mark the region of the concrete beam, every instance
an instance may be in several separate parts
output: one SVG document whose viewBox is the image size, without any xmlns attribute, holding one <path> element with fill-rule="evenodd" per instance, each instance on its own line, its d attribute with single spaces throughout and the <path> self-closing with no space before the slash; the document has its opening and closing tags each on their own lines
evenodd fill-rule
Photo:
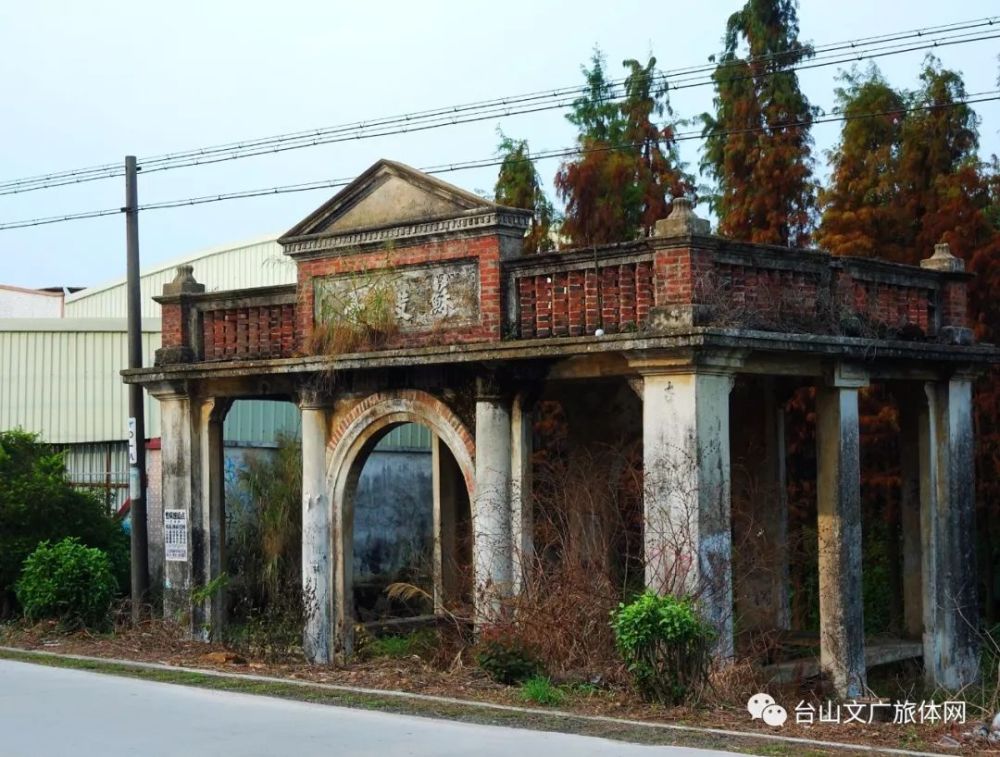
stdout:
<svg viewBox="0 0 1000 757">
<path fill-rule="evenodd" d="M 858 415 L 858 388 L 856 382 L 845 378 L 837 371 L 828 384 L 817 391 L 817 486 L 821 653 L 821 665 L 830 675 L 837 693 L 846 697 L 862 697 L 866 686 L 861 553 L 862 545 L 860 502 L 860 453 Z"/>
<path fill-rule="evenodd" d="M 718 631 L 717 655 L 725 660 L 733 656 L 733 634 L 731 560 L 729 396 L 734 378 L 727 372 L 687 372 L 657 369 L 648 365 L 643 368 L 644 510 L 644 536 L 647 586 L 658 592 L 696 596 L 702 612 Z"/>
</svg>

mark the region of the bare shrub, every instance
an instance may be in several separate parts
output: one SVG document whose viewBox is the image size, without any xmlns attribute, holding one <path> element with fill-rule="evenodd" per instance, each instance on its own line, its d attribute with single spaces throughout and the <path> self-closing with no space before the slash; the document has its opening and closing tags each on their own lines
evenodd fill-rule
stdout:
<svg viewBox="0 0 1000 757">
<path fill-rule="evenodd" d="M 391 268 L 359 272 L 350 276 L 344 291 L 338 294 L 329 292 L 322 296 L 318 295 L 317 312 L 310 339 L 309 349 L 312 354 L 334 355 L 381 348 L 398 332 L 399 325 L 396 313 L 396 292 Z"/>
<path fill-rule="evenodd" d="M 533 556 L 522 556 L 522 593 L 503 602 L 502 612 L 488 633 L 490 641 L 502 639 L 537 656 L 551 674 L 624 682 L 624 669 L 616 651 L 610 620 L 612 612 L 631 589 L 641 587 L 641 550 L 637 519 L 641 475 L 634 454 L 610 448 L 597 451 L 578 450 L 552 458 L 535 459 L 535 551 Z"/>
</svg>

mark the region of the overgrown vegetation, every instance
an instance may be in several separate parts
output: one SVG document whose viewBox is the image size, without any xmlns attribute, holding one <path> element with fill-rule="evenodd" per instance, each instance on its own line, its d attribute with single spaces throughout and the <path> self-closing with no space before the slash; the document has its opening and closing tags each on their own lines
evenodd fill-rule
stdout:
<svg viewBox="0 0 1000 757">
<path fill-rule="evenodd" d="M 55 544 L 43 541 L 24 562 L 24 568 L 15 590 L 26 619 L 33 621 L 55 619 L 67 630 L 82 627 L 103 628 L 108 625 L 110 608 L 118 589 L 107 554 L 99 549 L 86 547 L 75 538 L 67 538 Z"/>
<path fill-rule="evenodd" d="M 666 704 L 678 704 L 701 693 L 708 679 L 711 644 L 715 633 L 708 624 L 699 618 L 691 600 L 667 595 L 661 596 L 647 590 L 632 603 L 620 605 L 613 618 L 613 625 L 617 646 L 639 691 L 650 699 Z"/>
<path fill-rule="evenodd" d="M 294 439 L 283 437 L 272 455 L 248 455 L 227 492 L 227 547 L 226 554 L 231 623 L 228 633 L 233 644 L 268 657 L 282 657 L 300 649 L 305 612 L 301 578 L 301 454 L 300 445 Z"/>
<path fill-rule="evenodd" d="M 26 558 L 44 541 L 55 543 L 69 537 L 76 537 L 83 546 L 100 549 L 107 555 L 112 575 L 121 591 L 127 591 L 129 584 L 129 540 L 119 521 L 112 516 L 106 503 L 92 493 L 75 489 L 70 485 L 62 455 L 33 435 L 20 430 L 0 432 L 0 618 L 12 616 L 17 607 L 15 587 Z"/>
<path fill-rule="evenodd" d="M 337 280 L 340 288 L 319 289 L 316 293 L 316 315 L 310 340 L 310 351 L 314 354 L 338 355 L 383 347 L 398 331 L 399 323 L 396 313 L 396 284 L 387 260 L 386 268 L 357 272 Z"/>
</svg>

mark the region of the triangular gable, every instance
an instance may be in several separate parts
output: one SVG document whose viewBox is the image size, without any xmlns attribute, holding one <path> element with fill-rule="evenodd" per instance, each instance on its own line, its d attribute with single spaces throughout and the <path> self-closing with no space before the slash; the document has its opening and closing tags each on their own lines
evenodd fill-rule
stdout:
<svg viewBox="0 0 1000 757">
<path fill-rule="evenodd" d="M 372 166 L 341 191 L 285 234 L 282 240 L 313 235 L 336 235 L 366 229 L 381 228 L 461 215 L 469 211 L 498 209 L 495 204 L 476 195 L 430 176 L 400 163 L 382 159 Z"/>
</svg>

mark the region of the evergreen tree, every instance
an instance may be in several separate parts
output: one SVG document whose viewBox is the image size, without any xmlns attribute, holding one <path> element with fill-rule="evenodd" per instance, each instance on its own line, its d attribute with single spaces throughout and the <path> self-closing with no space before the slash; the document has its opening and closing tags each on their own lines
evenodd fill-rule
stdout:
<svg viewBox="0 0 1000 757">
<path fill-rule="evenodd" d="M 800 88 L 794 66 L 813 55 L 811 47 L 798 42 L 797 0 L 747 0 L 746 6 L 729 17 L 722 55 L 713 76 L 716 88 L 715 115 L 703 114 L 705 145 L 701 169 L 715 180 L 718 189 L 712 204 L 718 216 L 721 234 L 753 242 L 800 246 L 808 244 L 815 203 L 810 128 L 815 112 Z M 740 44 L 746 45 L 746 57 L 739 55 Z"/>
<path fill-rule="evenodd" d="M 496 151 L 503 157 L 494 191 L 495 201 L 505 206 L 527 209 L 533 212 L 532 227 L 524 240 L 524 251 L 528 253 L 545 252 L 555 248 L 549 233 L 555 217 L 553 207 L 544 192 L 539 175 L 532 161 L 527 140 L 515 140 L 499 132 L 500 142 Z"/>
</svg>

